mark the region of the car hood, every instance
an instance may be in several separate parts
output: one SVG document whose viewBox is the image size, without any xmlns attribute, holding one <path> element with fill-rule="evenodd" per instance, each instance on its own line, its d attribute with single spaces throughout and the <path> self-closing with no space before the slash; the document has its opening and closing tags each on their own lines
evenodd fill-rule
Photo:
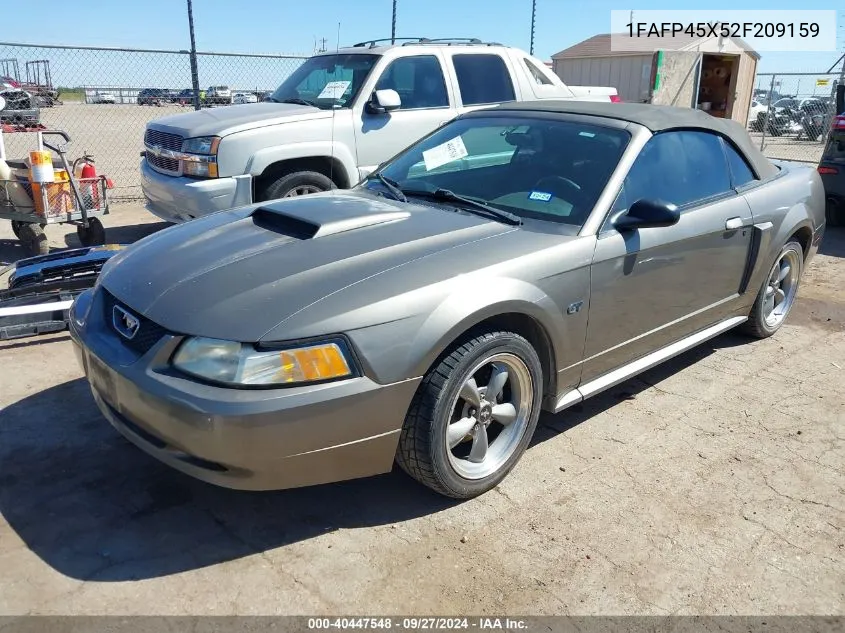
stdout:
<svg viewBox="0 0 845 633">
<path fill-rule="evenodd" d="M 321 300 L 352 285 L 430 255 L 515 230 L 510 226 L 447 208 L 391 201 L 365 192 L 328 192 L 217 213 L 163 230 L 144 239 L 115 256 L 101 273 L 101 284 L 126 306 L 173 332 L 250 342 L 257 341 L 286 318 Z"/>
<path fill-rule="evenodd" d="M 323 118 L 331 118 L 331 113 L 312 106 L 266 102 L 260 102 L 227 107 L 208 108 L 161 118 L 150 122 L 148 128 L 179 135 L 186 138 L 204 136 L 224 136 L 249 129 L 291 122 Z"/>
</svg>

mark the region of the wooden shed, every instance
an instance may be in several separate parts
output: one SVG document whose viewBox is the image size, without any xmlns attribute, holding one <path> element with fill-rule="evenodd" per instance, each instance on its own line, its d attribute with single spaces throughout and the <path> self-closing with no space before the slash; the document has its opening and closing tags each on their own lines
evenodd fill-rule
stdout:
<svg viewBox="0 0 845 633">
<path fill-rule="evenodd" d="M 553 70 L 566 84 L 611 86 L 616 88 L 622 101 L 673 105 L 684 107 L 698 107 L 714 116 L 731 118 L 746 126 L 753 91 L 757 65 L 760 55 L 739 38 L 698 38 L 684 35 L 660 38 L 660 49 L 655 51 L 654 38 L 632 38 L 622 34 L 613 34 L 613 50 L 611 50 L 611 34 L 600 34 L 552 55 Z"/>
</svg>

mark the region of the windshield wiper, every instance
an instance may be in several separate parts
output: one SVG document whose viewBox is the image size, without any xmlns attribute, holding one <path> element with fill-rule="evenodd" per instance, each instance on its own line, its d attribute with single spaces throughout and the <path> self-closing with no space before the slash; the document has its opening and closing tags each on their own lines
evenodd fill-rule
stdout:
<svg viewBox="0 0 845 633">
<path fill-rule="evenodd" d="M 303 105 L 315 107 L 317 106 L 314 102 L 299 98 L 288 98 L 278 102 L 282 103 Z"/>
<path fill-rule="evenodd" d="M 403 189 L 402 192 L 409 195 L 415 195 L 429 197 L 434 199 L 459 203 L 465 206 L 466 210 L 483 213 L 507 224 L 514 225 L 518 225 L 522 224 L 522 220 L 518 215 L 502 210 L 498 209 L 478 200 L 457 194 L 447 189 L 439 188 L 432 191 L 428 190 L 413 190 Z"/>
<path fill-rule="evenodd" d="M 407 198 L 396 181 L 378 172 L 367 177 L 369 181 L 374 178 L 379 180 L 390 192 L 396 200 L 403 202 L 407 202 Z"/>
</svg>

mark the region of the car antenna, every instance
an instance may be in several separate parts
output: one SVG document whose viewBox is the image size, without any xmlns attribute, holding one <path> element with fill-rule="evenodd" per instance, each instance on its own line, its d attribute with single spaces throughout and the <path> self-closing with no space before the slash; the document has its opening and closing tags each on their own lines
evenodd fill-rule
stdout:
<svg viewBox="0 0 845 633">
<path fill-rule="evenodd" d="M 333 184 L 334 148 L 335 120 L 337 105 L 333 100 L 332 105 L 331 137 L 330 162 L 330 180 Z M 339 52 L 340 29 L 341 25 L 339 21 L 338 24 L 336 46 L 336 54 L 340 53 Z"/>
</svg>

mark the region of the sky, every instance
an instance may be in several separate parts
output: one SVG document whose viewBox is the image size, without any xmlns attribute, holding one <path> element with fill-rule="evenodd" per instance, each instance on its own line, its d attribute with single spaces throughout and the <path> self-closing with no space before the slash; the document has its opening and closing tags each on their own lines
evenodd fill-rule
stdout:
<svg viewBox="0 0 845 633">
<path fill-rule="evenodd" d="M 328 50 L 338 45 L 338 22 L 341 45 L 390 36 L 392 0 L 192 0 L 198 50 L 253 53 L 313 53 L 315 41 L 325 37 Z M 189 48 L 186 0 L 80 0 L 37 0 L 39 18 L 6 21 L 0 25 L 0 42 L 172 49 Z M 531 0 L 398 0 L 397 36 L 418 37 L 473 37 L 505 43 L 528 50 L 530 43 Z M 596 34 L 610 31 L 610 9 L 628 9 L 611 0 L 537 0 L 535 54 L 546 61 L 556 52 Z M 763 52 L 757 72 L 826 72 L 845 48 L 845 2 L 802 0 L 801 9 L 837 9 L 838 53 L 788 52 Z M 797 9 L 795 0 L 747 0 L 743 3 L 699 0 L 682 6 L 686 8 L 766 10 Z M 633 10 L 667 10 L 681 7 L 677 2 L 641 1 Z M 0 45 L 0 57 L 11 56 L 18 51 Z M 92 58 L 79 54 L 79 65 Z M 141 56 L 126 63 L 144 64 Z M 185 83 L 181 71 L 175 85 Z M 112 70 L 102 69 L 102 75 L 114 74 Z M 33 53 L 20 55 L 22 59 L 32 58 Z M 224 61 L 205 60 L 206 65 Z"/>
</svg>

